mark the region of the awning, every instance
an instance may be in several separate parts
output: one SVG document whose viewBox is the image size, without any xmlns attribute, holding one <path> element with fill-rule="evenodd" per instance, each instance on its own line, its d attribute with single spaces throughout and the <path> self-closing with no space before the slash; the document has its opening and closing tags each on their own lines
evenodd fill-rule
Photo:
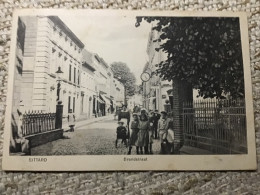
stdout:
<svg viewBox="0 0 260 195">
<path fill-rule="evenodd" d="M 111 105 L 110 100 L 106 97 L 100 94 L 101 97 L 104 101 L 106 105 Z"/>
</svg>

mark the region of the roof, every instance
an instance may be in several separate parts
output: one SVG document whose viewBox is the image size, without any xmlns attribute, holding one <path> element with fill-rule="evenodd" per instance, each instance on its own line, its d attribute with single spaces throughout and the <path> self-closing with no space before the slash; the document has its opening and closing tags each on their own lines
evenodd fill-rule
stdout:
<svg viewBox="0 0 260 195">
<path fill-rule="evenodd" d="M 77 37 L 63 22 L 58 16 L 49 16 L 47 17 L 51 20 L 60 28 L 76 43 L 81 49 L 84 48 L 84 45 Z"/>
<path fill-rule="evenodd" d="M 93 62 L 92 57 L 93 59 L 93 54 L 85 49 L 83 49 L 82 52 L 82 65 L 94 72 L 96 70 L 94 66 L 93 67 Z"/>
<path fill-rule="evenodd" d="M 97 61 L 107 68 L 109 68 L 109 66 L 104 60 L 104 59 L 97 54 L 94 54 L 95 57 Z"/>
</svg>

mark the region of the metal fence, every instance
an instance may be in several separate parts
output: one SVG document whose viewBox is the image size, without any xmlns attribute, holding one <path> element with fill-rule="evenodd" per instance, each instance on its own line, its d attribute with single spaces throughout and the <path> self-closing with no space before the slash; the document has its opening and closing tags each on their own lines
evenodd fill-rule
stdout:
<svg viewBox="0 0 260 195">
<path fill-rule="evenodd" d="M 50 131 L 55 129 L 55 123 L 56 113 L 43 113 L 39 111 L 32 111 L 27 113 L 26 112 L 23 116 L 22 123 L 22 132 L 23 136 L 26 136 L 35 134 L 43 132 Z"/>
<path fill-rule="evenodd" d="M 247 153 L 247 135 L 246 122 L 245 105 L 245 101 L 240 99 L 234 100 L 201 100 L 190 102 L 185 102 L 183 105 L 183 110 L 184 144 L 190 146 L 208 150 L 216 154 L 226 154 Z"/>
</svg>

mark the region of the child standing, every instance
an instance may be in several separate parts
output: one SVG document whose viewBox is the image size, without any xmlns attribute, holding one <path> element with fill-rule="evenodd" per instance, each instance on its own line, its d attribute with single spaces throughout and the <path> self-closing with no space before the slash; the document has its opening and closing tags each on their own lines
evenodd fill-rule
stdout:
<svg viewBox="0 0 260 195">
<path fill-rule="evenodd" d="M 120 142 L 125 144 L 126 147 L 127 145 L 126 139 L 127 137 L 127 130 L 125 126 L 123 126 L 124 124 L 124 122 L 120 121 L 118 122 L 119 126 L 117 128 L 116 134 L 117 132 L 117 138 L 115 142 L 115 147 L 117 148 L 118 139 L 122 139 L 122 141 L 123 142 Z"/>
<path fill-rule="evenodd" d="M 140 154 L 143 154 L 143 147 L 144 149 L 145 154 L 149 154 L 148 150 L 149 140 L 149 130 L 150 126 L 147 115 L 145 114 L 141 114 L 140 119 L 139 125 L 138 127 L 139 129 L 137 141 L 136 140 L 137 152 L 138 152 L 140 148 Z"/>
<path fill-rule="evenodd" d="M 137 113 L 134 113 L 133 116 L 133 122 L 132 120 L 131 125 L 130 127 L 132 131 L 131 130 L 131 134 L 129 142 L 129 149 L 128 154 L 132 154 L 131 153 L 132 146 L 136 146 L 136 144 L 139 128 L 138 129 L 139 121 Z M 138 149 L 137 151 L 136 151 L 138 155 L 139 153 Z"/>
</svg>

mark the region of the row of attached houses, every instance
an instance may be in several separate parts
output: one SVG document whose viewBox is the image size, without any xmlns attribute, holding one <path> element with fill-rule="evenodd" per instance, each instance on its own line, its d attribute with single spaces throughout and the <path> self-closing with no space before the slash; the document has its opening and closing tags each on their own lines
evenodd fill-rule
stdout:
<svg viewBox="0 0 260 195">
<path fill-rule="evenodd" d="M 16 121 L 18 120 L 18 115 L 32 111 L 40 111 L 46 113 L 54 113 L 56 110 L 57 98 L 58 94 L 63 106 L 63 115 L 65 119 L 71 109 L 77 118 L 91 118 L 106 115 L 115 109 L 116 105 L 124 101 L 124 86 L 118 81 L 114 77 L 110 67 L 98 54 L 92 53 L 86 50 L 84 44 L 63 22 L 58 16 L 25 16 L 19 18 L 19 22 L 17 34 L 19 35 L 17 42 L 16 66 L 15 77 L 14 89 L 15 98 L 14 96 L 13 114 Z M 63 72 L 58 75 L 57 72 L 58 68 Z M 59 93 L 57 83 L 60 83 Z"/>
</svg>

